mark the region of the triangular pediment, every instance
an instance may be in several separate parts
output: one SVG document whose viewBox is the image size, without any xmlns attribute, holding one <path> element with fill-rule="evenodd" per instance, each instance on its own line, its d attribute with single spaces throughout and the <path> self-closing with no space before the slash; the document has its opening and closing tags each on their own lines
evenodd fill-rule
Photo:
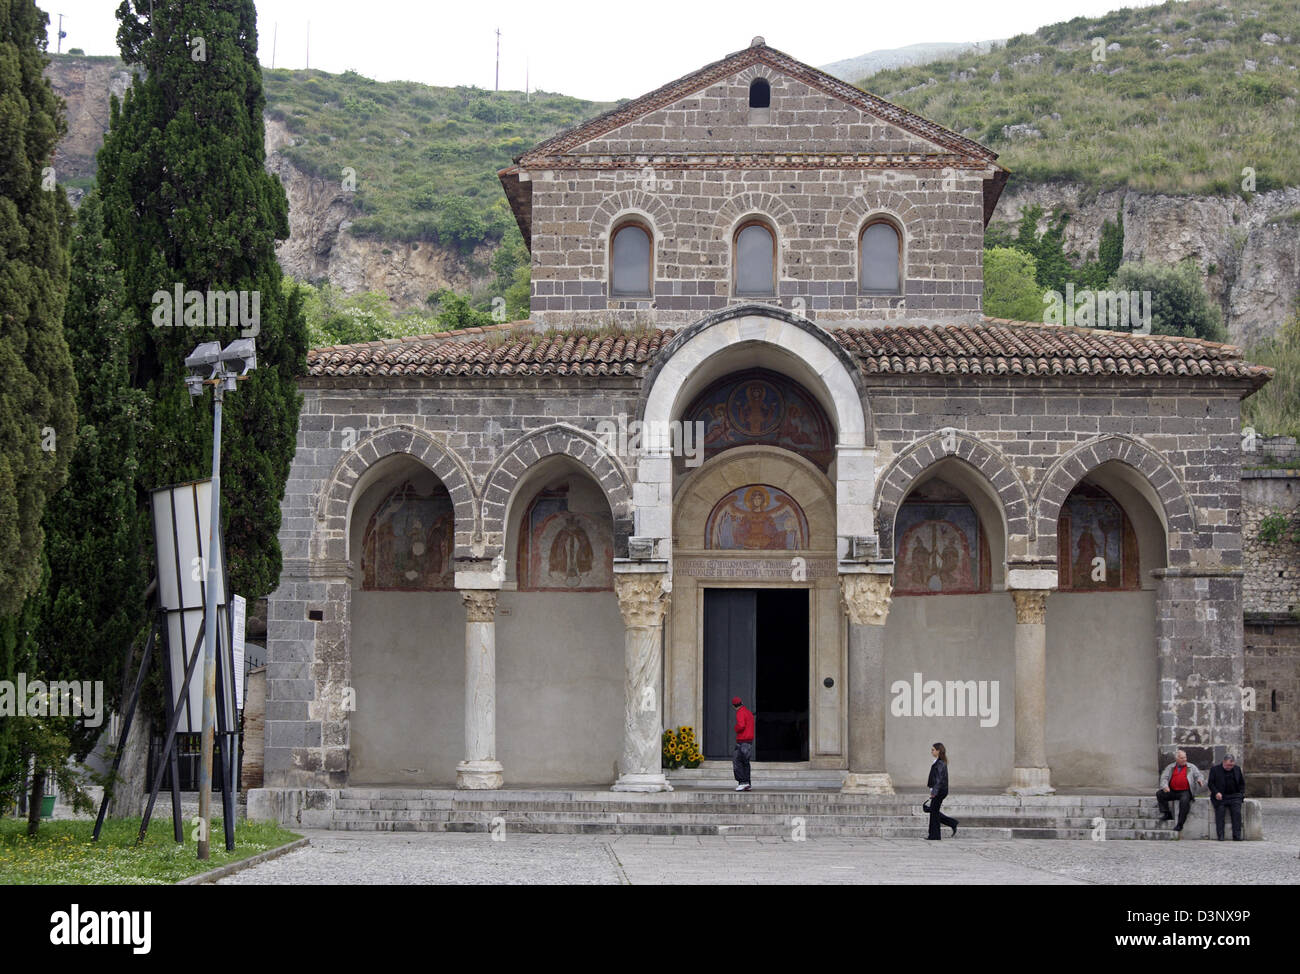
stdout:
<svg viewBox="0 0 1300 974">
<path fill-rule="evenodd" d="M 756 41 L 755 44 L 535 146 L 516 160 L 522 168 L 540 168 L 578 157 L 656 156 L 670 159 L 681 154 L 727 156 L 809 152 L 813 145 L 818 156 L 877 155 L 898 160 L 941 159 L 944 164 L 966 167 L 995 165 L 996 154 L 982 145 Z M 772 84 L 772 108 L 769 120 L 756 122 L 746 116 L 749 83 L 758 76 Z"/>
</svg>

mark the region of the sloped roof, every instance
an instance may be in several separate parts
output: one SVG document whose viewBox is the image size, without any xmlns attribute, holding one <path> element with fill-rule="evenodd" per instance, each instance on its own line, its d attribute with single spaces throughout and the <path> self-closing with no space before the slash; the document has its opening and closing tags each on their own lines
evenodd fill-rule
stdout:
<svg viewBox="0 0 1300 974">
<path fill-rule="evenodd" d="M 865 376 L 910 375 L 1192 377 L 1243 379 L 1257 389 L 1270 379 L 1273 370 L 1245 362 L 1238 347 L 1201 340 L 988 319 L 978 325 L 885 325 L 867 328 L 840 328 L 829 331 L 836 341 L 853 354 Z M 526 321 L 487 328 L 317 349 L 308 354 L 308 375 L 317 377 L 420 376 L 640 376 L 678 332 L 669 328 L 646 333 L 568 330 L 533 332 Z"/>
<path fill-rule="evenodd" d="M 943 150 L 935 153 L 873 153 L 868 146 L 856 153 L 819 153 L 814 143 L 804 152 L 758 152 L 748 149 L 732 153 L 710 146 L 706 151 L 671 154 L 653 153 L 654 165 L 671 169 L 738 167 L 772 169 L 817 168 L 890 169 L 992 168 L 993 174 L 983 181 L 984 221 L 986 227 L 1010 173 L 995 162 L 997 153 L 983 145 L 787 55 L 756 38 L 751 46 L 688 74 L 608 112 L 555 135 L 514 158 L 514 164 L 497 173 L 526 243 L 531 247 L 532 184 L 520 175 L 528 169 L 641 167 L 647 163 L 642 156 L 610 157 L 604 153 L 584 161 L 580 147 L 642 116 L 706 88 L 754 64 L 761 63 L 931 143 Z"/>
</svg>

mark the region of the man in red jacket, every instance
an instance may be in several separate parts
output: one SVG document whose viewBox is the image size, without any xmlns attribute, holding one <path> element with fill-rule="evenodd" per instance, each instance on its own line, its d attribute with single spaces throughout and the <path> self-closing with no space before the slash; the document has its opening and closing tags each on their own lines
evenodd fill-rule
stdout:
<svg viewBox="0 0 1300 974">
<path fill-rule="evenodd" d="M 754 718 L 752 713 L 744 706 L 740 697 L 736 696 L 731 700 L 736 712 L 735 732 L 736 736 L 736 749 L 733 759 L 733 772 L 738 783 L 736 791 L 751 791 L 750 759 L 751 760 L 754 737 Z"/>
</svg>

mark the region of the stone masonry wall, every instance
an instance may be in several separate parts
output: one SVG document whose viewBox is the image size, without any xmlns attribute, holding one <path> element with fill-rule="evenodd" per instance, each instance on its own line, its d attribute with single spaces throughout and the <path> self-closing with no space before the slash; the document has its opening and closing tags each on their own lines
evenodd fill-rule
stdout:
<svg viewBox="0 0 1300 974">
<path fill-rule="evenodd" d="M 471 508 L 488 514 L 486 536 L 457 514 L 457 566 L 482 567 L 475 559 L 491 558 L 502 543 L 505 492 L 511 475 L 537 460 L 540 452 L 562 450 L 582 461 L 584 444 L 552 435 L 546 442 L 532 443 L 502 466 L 491 487 L 486 480 L 511 447 L 533 431 L 562 422 L 593 431 L 599 418 L 634 417 L 639 380 L 618 378 L 579 379 L 492 378 L 427 381 L 356 379 L 347 388 L 306 381 L 296 451 L 283 501 L 280 541 L 285 562 L 280 586 L 268 599 L 268 642 L 265 776 L 268 786 L 328 783 L 337 787 L 346 781 L 348 738 L 341 691 L 351 683 L 348 659 L 351 575 L 340 543 L 347 530 L 346 519 L 326 504 L 328 517 L 318 522 L 322 501 L 341 459 L 362 453 L 371 458 L 412 443 L 411 433 L 394 436 L 393 430 L 418 430 L 465 464 L 477 501 Z M 615 510 L 615 529 L 624 544 L 631 525 L 624 512 Z M 608 496 L 619 496 L 610 471 L 600 470 L 597 477 Z M 338 547 L 320 541 L 331 534 L 339 535 Z"/>
<path fill-rule="evenodd" d="M 983 239 L 982 183 L 979 176 L 928 171 L 660 170 L 649 178 L 643 170 L 575 170 L 536 174 L 533 185 L 532 318 L 549 327 L 590 323 L 598 310 L 608 322 L 630 321 L 650 311 L 661 326 L 685 325 L 729 305 L 755 300 L 732 297 L 733 230 L 744 217 L 765 216 L 777 236 L 777 303 L 824 325 L 902 319 L 915 312 L 933 320 L 969 320 L 981 312 Z M 608 294 L 608 241 L 615 222 L 625 215 L 638 215 L 654 232 L 654 297 L 646 300 L 612 299 Z M 905 291 L 902 297 L 858 294 L 858 233 L 868 216 L 890 215 L 902 229 Z"/>
<path fill-rule="evenodd" d="M 1242 530 L 1246 572 L 1244 591 L 1244 608 L 1247 613 L 1276 613 L 1287 614 L 1300 610 L 1300 543 L 1286 539 L 1269 545 L 1259 538 L 1260 523 L 1268 515 L 1278 511 L 1300 520 L 1300 470 L 1259 469 L 1242 471 Z"/>
</svg>

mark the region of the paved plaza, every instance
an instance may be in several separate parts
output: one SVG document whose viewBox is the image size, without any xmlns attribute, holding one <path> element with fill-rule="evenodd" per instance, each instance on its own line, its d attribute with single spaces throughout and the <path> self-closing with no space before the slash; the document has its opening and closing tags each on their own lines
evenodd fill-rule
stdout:
<svg viewBox="0 0 1300 974">
<path fill-rule="evenodd" d="M 1053 885 L 1084 884 L 1300 884 L 1300 799 L 1263 799 L 1265 840 L 1257 842 L 1158 841 L 962 840 L 961 833 L 938 844 L 915 839 L 813 838 L 804 841 L 754 836 L 632 836 L 507 833 L 501 842 L 484 833 L 380 833 L 301 830 L 311 841 L 310 846 L 220 880 L 224 884 L 769 884 L 966 884 Z"/>
</svg>

